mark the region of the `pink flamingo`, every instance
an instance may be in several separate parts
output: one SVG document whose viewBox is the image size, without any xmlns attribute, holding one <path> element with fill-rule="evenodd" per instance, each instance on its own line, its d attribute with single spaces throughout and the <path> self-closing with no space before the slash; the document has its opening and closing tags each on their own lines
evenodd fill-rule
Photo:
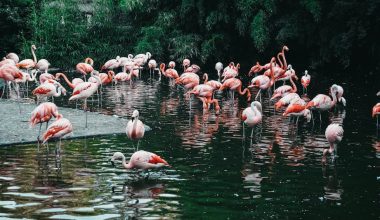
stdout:
<svg viewBox="0 0 380 220">
<path fill-rule="evenodd" d="M 76 71 L 83 75 L 83 78 L 85 82 L 86 80 L 86 75 L 92 73 L 94 70 L 93 66 L 94 62 L 92 58 L 87 57 L 84 63 L 78 63 L 76 66 Z"/>
<path fill-rule="evenodd" d="M 198 75 L 192 72 L 187 72 L 185 73 L 184 73 L 179 77 L 175 79 L 175 83 L 179 85 L 183 85 L 185 89 L 190 90 L 188 89 L 192 89 L 197 85 L 199 85 L 199 82 L 200 80 Z"/>
<path fill-rule="evenodd" d="M 15 66 L 10 64 L 6 65 L 2 65 L 4 66 L 0 67 L 0 78 L 4 80 L 6 86 L 8 83 L 9 82 L 13 82 L 14 84 L 16 80 L 22 80 L 24 76 L 22 72 Z M 19 92 L 17 88 L 15 86 L 17 94 L 17 100 L 19 97 Z M 5 91 L 5 87 L 4 85 L 1 99 Z M 11 90 L 11 87 L 9 87 L 9 94 Z M 20 111 L 21 113 L 21 109 L 20 107 Z"/>
<path fill-rule="evenodd" d="M 115 75 L 114 71 L 111 70 L 106 73 L 108 74 L 103 73 L 99 73 L 99 77 L 101 81 L 101 85 L 106 85 L 112 83 L 113 79 Z"/>
<path fill-rule="evenodd" d="M 153 59 L 149 60 L 148 65 L 148 66 L 150 74 L 150 77 L 153 73 L 154 75 L 154 71 L 159 70 L 157 67 L 157 63 L 156 60 Z"/>
<path fill-rule="evenodd" d="M 219 114 L 220 107 L 218 101 L 218 100 L 213 98 L 213 93 L 215 89 L 211 86 L 206 84 L 200 84 L 196 86 L 195 86 L 192 91 L 189 91 L 188 94 L 193 94 L 201 100 L 203 104 L 203 108 L 204 114 L 209 108 L 209 104 L 213 104 L 212 103 L 216 106 L 215 107 L 216 114 Z"/>
<path fill-rule="evenodd" d="M 10 59 L 5 59 L 1 61 L 0 62 L 0 68 L 7 65 L 11 65 L 16 66 L 16 64 L 14 60 Z"/>
<path fill-rule="evenodd" d="M 165 70 L 165 65 L 166 64 L 162 63 L 160 65 L 160 72 L 165 76 L 169 78 L 170 82 L 171 85 L 173 81 L 173 79 L 175 79 L 179 78 L 178 72 L 173 68 L 169 68 Z M 160 76 L 161 78 L 161 73 Z"/>
<path fill-rule="evenodd" d="M 311 76 L 309 75 L 307 70 L 305 70 L 304 75 L 303 77 L 302 75 L 301 82 L 301 83 L 303 87 L 303 93 L 307 93 L 307 87 L 309 86 L 310 82 Z"/>
<path fill-rule="evenodd" d="M 66 89 L 59 83 L 55 81 L 54 80 L 52 84 L 48 81 L 35 88 L 31 93 L 37 97 L 37 103 L 39 103 L 39 100 L 43 97 L 52 97 L 52 98 L 54 102 L 54 97 L 58 97 L 62 95 L 60 94 L 66 95 Z"/>
<path fill-rule="evenodd" d="M 283 114 L 283 116 L 288 116 L 292 117 L 293 116 L 297 117 L 296 123 L 298 126 L 298 120 L 300 116 L 304 116 L 307 120 L 307 122 L 310 122 L 312 115 L 311 117 L 311 113 L 309 109 L 306 109 L 306 104 L 304 101 L 302 104 L 296 103 L 292 103 L 288 106 Z"/>
<path fill-rule="evenodd" d="M 43 123 L 46 123 L 46 130 L 49 122 L 53 116 L 56 118 L 58 117 L 58 110 L 57 106 L 53 103 L 49 102 L 45 102 L 43 103 L 42 103 L 38 106 L 32 111 L 31 116 L 29 122 L 30 126 L 33 127 L 37 124 L 40 124 L 39 132 L 37 140 L 39 138 L 41 130 L 41 127 Z"/>
<path fill-rule="evenodd" d="M 145 65 L 151 57 L 152 56 L 150 52 L 146 52 L 145 54 L 137 54 L 134 58 L 134 60 L 142 60 L 137 62 L 141 62 L 142 63 L 138 65 L 140 66 Z"/>
<path fill-rule="evenodd" d="M 325 136 L 330 145 L 330 148 L 323 151 L 322 162 L 324 164 L 326 163 L 326 159 L 327 155 L 331 154 L 333 155 L 332 159 L 334 162 L 336 155 L 337 157 L 337 143 L 338 145 L 341 141 L 343 137 L 344 130 L 343 129 L 339 124 L 333 124 L 335 123 L 331 124 L 327 127 L 325 132 Z"/>
<path fill-rule="evenodd" d="M 41 59 L 36 63 L 35 68 L 40 71 L 43 72 L 47 73 L 48 69 L 50 65 L 50 63 L 45 59 Z"/>
<path fill-rule="evenodd" d="M 247 101 L 250 101 L 251 97 L 251 94 L 248 88 L 245 88 L 242 92 L 242 83 L 240 79 L 234 78 L 230 78 L 226 80 L 225 80 L 222 85 L 219 89 L 219 91 L 222 91 L 227 88 L 231 90 L 229 91 L 232 91 L 232 102 L 234 99 L 234 92 L 237 91 L 240 95 L 244 95 L 247 94 Z"/>
<path fill-rule="evenodd" d="M 290 93 L 284 96 L 278 101 L 275 104 L 275 109 L 278 110 L 283 106 L 286 106 L 290 104 L 291 103 L 296 102 L 296 101 L 301 99 L 299 95 L 296 93 Z"/>
<path fill-rule="evenodd" d="M 190 65 L 190 60 L 186 58 L 185 58 L 182 63 L 184 72 L 185 72 L 185 71 Z"/>
<path fill-rule="evenodd" d="M 44 73 L 42 73 L 39 77 L 40 84 L 42 84 L 49 80 L 54 80 L 57 78 L 53 77 L 55 76 L 46 72 Z"/>
<path fill-rule="evenodd" d="M 218 77 L 218 81 L 220 81 L 220 79 L 222 72 L 223 68 L 223 64 L 221 62 L 217 62 L 215 65 L 215 69 L 217 72 Z"/>
<path fill-rule="evenodd" d="M 380 113 L 380 103 L 378 103 L 373 107 L 372 112 L 372 117 L 375 117 L 376 115 L 377 119 L 377 128 L 379 125 L 379 120 L 378 120 Z"/>
<path fill-rule="evenodd" d="M 86 123 L 85 124 L 85 128 L 87 128 L 87 98 L 93 95 L 97 91 L 100 84 L 101 83 L 99 77 L 95 77 L 95 78 L 97 81 L 96 83 L 92 82 L 84 82 L 79 84 L 74 88 L 72 96 L 69 99 L 69 101 L 74 100 L 84 100 L 84 108 L 85 114 L 86 120 L 85 118 Z"/>
<path fill-rule="evenodd" d="M 337 89 L 338 89 L 336 85 L 333 85 L 330 89 L 331 94 L 333 99 L 331 100 L 332 99 L 328 96 L 323 94 L 319 94 L 308 103 L 306 107 L 308 109 L 315 110 L 319 112 L 320 114 L 320 122 L 322 122 L 321 116 L 321 112 L 324 111 L 326 111 L 334 107 L 337 102 L 337 96 L 336 98 Z"/>
<path fill-rule="evenodd" d="M 36 46 L 34 45 L 31 46 L 31 51 L 33 56 L 33 60 L 31 59 L 25 59 L 16 64 L 17 67 L 23 69 L 27 69 L 27 71 L 30 71 L 28 70 L 34 68 L 37 63 L 37 59 L 34 51 L 36 50 Z"/>
<path fill-rule="evenodd" d="M 145 130 L 143 122 L 139 120 L 139 112 L 138 110 L 134 110 L 132 114 L 132 119 L 128 121 L 126 129 L 126 133 L 129 139 L 134 140 L 139 140 L 137 145 L 137 149 L 138 151 L 139 142 L 144 136 Z"/>
<path fill-rule="evenodd" d="M 260 102 L 261 100 L 261 91 L 270 89 L 271 86 L 273 86 L 275 78 L 274 77 L 273 67 L 275 63 L 275 59 L 273 56 L 270 62 L 273 65 L 270 65 L 270 76 L 271 78 L 265 75 L 261 75 L 254 77 L 251 81 L 251 85 L 248 87 L 258 87 L 259 89 L 259 90 L 255 98 L 256 101 L 258 97 L 260 94 Z M 268 92 L 268 96 L 270 97 L 270 95 Z"/>
<path fill-rule="evenodd" d="M 19 61 L 19 58 L 17 54 L 15 53 L 8 53 L 5 58 L 5 59 L 9 59 L 13 60 L 16 65 Z"/>
<path fill-rule="evenodd" d="M 262 122 L 262 107 L 261 103 L 257 101 L 253 101 L 251 104 L 251 106 L 244 109 L 242 113 L 241 118 L 243 122 L 243 137 L 245 137 L 245 124 L 252 128 L 251 134 L 251 138 L 253 138 L 253 132 L 254 126 Z"/>
<path fill-rule="evenodd" d="M 273 94 L 273 95 L 270 100 L 272 100 L 278 97 L 283 97 L 288 94 L 291 93 L 295 93 L 297 92 L 297 88 L 293 80 L 291 79 L 295 78 L 295 80 L 298 80 L 298 78 L 293 72 L 292 75 L 290 77 L 290 81 L 292 86 L 286 85 L 281 86 L 276 89 Z"/>
<path fill-rule="evenodd" d="M 237 77 L 239 73 L 238 72 L 239 68 L 240 70 L 240 66 L 239 62 L 236 66 L 233 62 L 231 62 L 228 67 L 225 68 L 223 73 L 222 76 L 224 77 L 222 81 L 223 82 L 228 79 Z"/>
<path fill-rule="evenodd" d="M 56 146 L 56 154 L 59 154 L 60 150 L 61 143 L 61 139 L 72 132 L 73 131 L 73 127 L 70 121 L 62 116 L 61 114 L 58 114 L 56 121 L 53 122 L 47 129 L 43 135 L 43 144 L 45 144 L 48 140 L 53 139 L 59 139 L 59 146 L 57 141 L 58 149 Z"/>
<path fill-rule="evenodd" d="M 120 65 L 120 60 L 119 62 L 120 57 L 118 56 L 117 55 L 116 59 L 112 59 L 107 61 L 101 68 L 101 72 L 102 71 L 109 69 L 112 70 L 119 67 Z"/>
<path fill-rule="evenodd" d="M 165 166 L 170 167 L 170 165 L 163 159 L 159 156 L 153 153 L 141 150 L 132 154 L 132 155 L 128 163 L 126 163 L 126 160 L 124 155 L 120 152 L 115 152 L 111 159 L 111 162 L 113 166 L 115 166 L 113 161 L 122 159 L 122 164 L 125 169 L 140 169 L 144 170 L 151 169 L 155 169 L 160 168 Z"/>
<path fill-rule="evenodd" d="M 221 84 L 220 82 L 215 80 L 210 80 L 209 82 L 208 78 L 208 74 L 206 73 L 203 74 L 204 84 L 211 86 L 214 90 L 214 91 L 220 89 L 220 87 L 222 86 L 222 82 Z"/>
<path fill-rule="evenodd" d="M 69 87 L 73 89 L 79 84 L 85 82 L 82 79 L 78 78 L 74 78 L 71 83 L 70 81 L 64 73 L 56 73 L 55 77 L 57 80 L 61 77 L 64 78 L 65 82 L 69 85 Z"/>
<path fill-rule="evenodd" d="M 124 71 L 122 72 L 120 72 L 115 75 L 115 83 L 120 82 L 124 82 L 128 80 L 130 80 L 130 74 L 129 74 Z"/>
<path fill-rule="evenodd" d="M 342 103 L 342 104 L 345 108 L 346 104 L 346 101 L 344 97 L 343 96 L 344 90 L 342 86 L 335 84 L 332 85 L 337 87 L 337 95 L 336 93 L 337 98 L 337 102 Z"/>
</svg>

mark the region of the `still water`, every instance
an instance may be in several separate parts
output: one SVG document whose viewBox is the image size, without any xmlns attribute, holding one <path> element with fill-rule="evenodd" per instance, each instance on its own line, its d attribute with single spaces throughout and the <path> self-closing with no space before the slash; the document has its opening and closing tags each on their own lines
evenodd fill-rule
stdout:
<svg viewBox="0 0 380 220">
<path fill-rule="evenodd" d="M 264 93 L 263 108 L 264 114 L 262 126 L 255 128 L 253 139 L 249 137 L 251 130 L 246 128 L 247 137 L 243 138 L 243 129 L 239 115 L 248 104 L 243 97 L 232 102 L 225 94 L 221 98 L 221 114 L 217 117 L 212 109 L 208 114 L 202 114 L 202 105 L 197 101 L 190 106 L 181 89 L 171 88 L 166 80 L 159 81 L 144 77 L 132 86 L 127 83 L 104 87 L 101 105 L 93 101 L 91 110 L 127 118 L 135 108 L 140 111 L 140 119 L 151 128 L 140 143 L 140 149 L 157 153 L 167 160 L 173 167 L 153 172 L 149 174 L 124 170 L 119 162 L 113 168 L 108 161 L 114 152 L 121 151 L 128 157 L 134 152 L 134 143 L 123 134 L 62 141 L 62 151 L 60 156 L 55 155 L 53 143 L 50 148 L 37 150 L 36 144 L 0 147 L 0 218 L 57 219 L 122 219 L 135 217 L 141 219 L 351 219 L 380 219 L 380 174 L 379 169 L 380 141 L 375 122 L 370 116 L 371 108 L 377 102 L 374 94 L 365 93 L 348 82 L 337 81 L 344 87 L 348 105 L 346 109 L 339 107 L 324 116 L 324 124 L 307 124 L 301 121 L 297 127 L 275 110 Z M 343 124 L 345 132 L 343 141 L 338 146 L 338 158 L 335 164 L 321 165 L 322 150 L 329 146 L 324 136 L 325 127 L 332 121 Z M 325 93 L 333 81 L 326 80 L 310 89 L 311 98 L 318 93 Z M 58 105 L 76 107 L 64 100 Z"/>
</svg>

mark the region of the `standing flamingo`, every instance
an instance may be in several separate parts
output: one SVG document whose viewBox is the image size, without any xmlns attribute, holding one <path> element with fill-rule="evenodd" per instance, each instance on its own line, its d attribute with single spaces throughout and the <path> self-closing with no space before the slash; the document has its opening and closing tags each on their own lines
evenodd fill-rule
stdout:
<svg viewBox="0 0 380 220">
<path fill-rule="evenodd" d="M 170 82 L 171 86 L 174 78 L 175 79 L 179 78 L 178 72 L 173 68 L 169 68 L 165 70 L 165 64 L 163 63 L 161 64 L 160 65 L 160 76 L 161 78 L 161 74 L 162 74 L 167 77 L 169 78 Z"/>
<path fill-rule="evenodd" d="M 59 145 L 57 141 L 58 148 L 57 146 L 56 148 L 56 154 L 59 154 L 60 150 L 61 143 L 61 139 L 72 132 L 73 131 L 73 127 L 70 121 L 62 116 L 63 115 L 59 114 L 56 119 L 47 129 L 43 135 L 43 144 L 45 144 L 48 140 L 53 139 L 59 139 Z"/>
<path fill-rule="evenodd" d="M 298 81 L 298 77 L 293 73 L 292 74 L 290 77 L 290 81 L 292 86 L 286 85 L 281 86 L 276 89 L 273 94 L 273 95 L 270 100 L 272 100 L 278 97 L 283 97 L 288 94 L 291 93 L 295 93 L 297 92 L 297 88 L 293 80 L 294 77 L 296 81 L 297 79 Z"/>
<path fill-rule="evenodd" d="M 39 103 L 40 99 L 44 97 L 52 97 L 52 98 L 54 102 L 54 97 L 59 97 L 62 95 L 60 94 L 66 95 L 66 89 L 59 83 L 55 81 L 54 80 L 52 84 L 48 81 L 35 88 L 31 93 L 37 97 L 37 103 Z"/>
<path fill-rule="evenodd" d="M 224 89 L 229 88 L 232 93 L 232 102 L 234 99 L 234 92 L 237 91 L 240 95 L 244 95 L 247 94 L 247 101 L 250 101 L 251 97 L 251 94 L 248 88 L 245 88 L 242 92 L 242 83 L 240 79 L 234 78 L 230 78 L 226 80 L 225 80 L 222 85 L 219 89 L 219 91 L 223 91 Z"/>
<path fill-rule="evenodd" d="M 299 99 L 303 101 L 303 103 L 292 103 L 288 106 L 283 114 L 283 116 L 288 116 L 292 117 L 293 116 L 297 117 L 296 124 L 297 126 L 298 124 L 298 120 L 300 116 L 304 116 L 307 120 L 307 122 L 310 122 L 312 115 L 311 117 L 311 113 L 309 109 L 306 109 L 306 103 L 301 99 Z"/>
<path fill-rule="evenodd" d="M 261 101 L 261 91 L 264 90 L 269 90 L 274 83 L 275 78 L 274 77 L 273 66 L 275 63 L 275 59 L 273 56 L 270 62 L 273 65 L 270 65 L 270 79 L 269 77 L 265 75 L 261 75 L 257 76 L 251 80 L 251 85 L 248 87 L 258 87 L 259 89 L 259 90 L 255 98 L 256 101 L 259 95 L 260 97 L 260 103 Z M 268 97 L 270 97 L 269 91 L 268 93 Z"/>
<path fill-rule="evenodd" d="M 41 59 L 36 63 L 35 67 L 36 69 L 42 72 L 47 73 L 48 69 L 50 65 L 50 63 L 45 59 Z"/>
<path fill-rule="evenodd" d="M 51 119 L 54 116 L 56 119 L 58 116 L 58 110 L 57 106 L 53 103 L 49 102 L 45 102 L 43 103 L 42 103 L 38 106 L 32 111 L 31 116 L 29 122 L 31 127 L 33 127 L 37 124 L 40 124 L 39 131 L 37 139 L 39 140 L 40 135 L 41 131 L 41 127 L 43 123 L 46 123 L 46 129 L 48 128 L 48 124 Z"/>
<path fill-rule="evenodd" d="M 220 81 L 220 79 L 222 72 L 223 68 L 223 64 L 221 62 L 217 62 L 215 65 L 215 69 L 217 72 L 218 77 L 218 81 Z"/>
<path fill-rule="evenodd" d="M 342 104 L 345 108 L 346 104 L 346 101 L 344 97 L 343 96 L 344 90 L 342 86 L 335 84 L 332 85 L 337 87 L 337 102 L 342 103 Z"/>
<path fill-rule="evenodd" d="M 101 72 L 102 71 L 109 69 L 112 70 L 119 67 L 120 63 L 120 59 L 119 61 L 120 57 L 118 56 L 117 55 L 116 59 L 112 59 L 107 61 L 101 68 Z"/>
<path fill-rule="evenodd" d="M 98 88 L 101 83 L 101 82 L 98 76 L 94 78 L 98 81 L 96 83 L 92 82 L 84 82 L 79 84 L 74 88 L 72 96 L 69 99 L 69 101 L 74 100 L 80 100 L 78 99 L 84 100 L 84 108 L 86 120 L 85 118 L 85 128 L 87 128 L 87 98 L 91 96 L 96 92 L 97 92 Z"/>
<path fill-rule="evenodd" d="M 203 108 L 204 114 L 209 108 L 209 104 L 210 104 L 214 103 L 215 107 L 216 114 L 219 114 L 220 107 L 218 101 L 218 100 L 213 98 L 213 93 L 215 89 L 211 86 L 206 84 L 200 84 L 196 86 L 195 86 L 192 91 L 189 91 L 188 94 L 192 94 L 199 98 L 202 102 L 203 104 Z"/>
<path fill-rule="evenodd" d="M 23 69 L 27 69 L 27 71 L 28 71 L 33 68 L 34 68 L 37 63 L 37 59 L 35 54 L 36 46 L 34 45 L 31 46 L 31 51 L 33 56 L 33 60 L 31 59 L 25 59 L 16 64 L 17 67 Z"/>
<path fill-rule="evenodd" d="M 344 130 L 343 129 L 339 124 L 333 124 L 335 123 L 331 124 L 327 127 L 325 132 L 325 136 L 330 145 L 330 148 L 323 151 L 322 162 L 324 164 L 326 163 L 326 159 L 327 155 L 331 154 L 333 155 L 332 159 L 334 162 L 336 155 L 337 157 L 337 143 L 338 145 L 341 141 L 343 137 Z"/>
<path fill-rule="evenodd" d="M 230 62 L 229 66 L 225 68 L 222 75 L 223 77 L 222 82 L 223 82 L 228 79 L 233 78 L 238 76 L 239 72 L 238 72 L 240 68 L 240 64 L 235 65 L 234 62 Z"/>
<path fill-rule="evenodd" d="M 5 81 L 5 85 L 9 84 L 7 83 L 9 82 L 13 82 L 14 84 L 17 79 L 18 79 L 22 80 L 24 76 L 22 73 L 16 66 L 12 65 L 5 65 L 1 67 L 0 68 L 0 79 L 2 79 Z M 15 86 L 16 91 L 17 95 L 17 100 L 19 108 L 20 114 L 21 112 L 21 107 L 19 101 L 19 95 L 20 97 L 19 91 L 17 86 Z M 5 91 L 5 87 L 4 85 L 1 99 Z M 9 95 L 11 91 L 11 87 L 9 85 L 9 91 L 8 95 Z"/>
<path fill-rule="evenodd" d="M 328 96 L 323 94 L 319 94 L 308 103 L 306 107 L 308 109 L 315 110 L 319 112 L 320 116 L 320 123 L 322 123 L 321 113 L 322 111 L 326 111 L 334 107 L 337 101 L 336 92 L 337 94 L 337 89 L 338 89 L 336 85 L 333 85 L 330 89 L 331 94 L 333 99 L 331 100 L 332 99 Z"/>
<path fill-rule="evenodd" d="M 154 71 L 158 70 L 157 68 L 157 64 L 156 60 L 153 59 L 149 60 L 148 64 L 150 75 L 151 78 L 152 74 L 154 74 Z"/>
<path fill-rule="evenodd" d="M 379 122 L 380 108 L 380 103 L 378 103 L 373 107 L 372 112 L 372 117 L 375 117 L 376 115 L 377 119 L 377 127 L 379 126 Z"/>
<path fill-rule="evenodd" d="M 257 101 L 253 101 L 251 104 L 251 106 L 246 108 L 242 113 L 241 120 L 242 118 L 243 124 L 243 133 L 245 133 L 245 128 L 244 126 L 245 124 L 252 128 L 251 134 L 251 138 L 253 138 L 253 132 L 254 126 L 262 122 L 262 107 L 261 103 Z M 244 134 L 243 137 L 245 137 Z"/>
<path fill-rule="evenodd" d="M 129 139 L 134 140 L 138 140 L 137 149 L 138 151 L 139 142 L 144 136 L 145 130 L 143 122 L 139 120 L 139 112 L 138 110 L 134 110 L 132 114 L 132 119 L 128 121 L 126 129 L 126 133 Z"/>
<path fill-rule="evenodd" d="M 278 110 L 283 106 L 289 105 L 291 103 L 297 100 L 300 100 L 301 99 L 299 95 L 296 93 L 290 93 L 284 96 L 278 101 L 275 104 L 275 109 Z"/>
<path fill-rule="evenodd" d="M 76 66 L 76 71 L 82 74 L 84 81 L 86 81 L 86 76 L 87 74 L 91 74 L 94 70 L 93 66 L 94 62 L 92 58 L 87 57 L 84 63 L 78 63 Z"/>
<path fill-rule="evenodd" d="M 309 75 L 307 70 L 305 70 L 304 75 L 303 77 L 302 75 L 301 82 L 301 83 L 303 87 L 303 92 L 304 94 L 307 93 L 307 87 L 309 86 L 310 82 L 311 76 Z"/>
<path fill-rule="evenodd" d="M 122 164 L 125 169 L 134 169 L 132 168 L 145 170 L 150 169 L 155 169 L 160 168 L 165 166 L 170 167 L 170 165 L 163 159 L 159 156 L 153 153 L 141 150 L 132 154 L 132 155 L 128 163 L 126 163 L 126 160 L 124 155 L 120 152 L 115 152 L 111 159 L 111 162 L 114 167 L 114 161 L 117 160 L 122 160 Z"/>
<path fill-rule="evenodd" d="M 19 58 L 17 54 L 15 53 L 8 53 L 5 58 L 8 59 L 10 59 L 14 61 L 16 65 L 19 61 Z"/>
</svg>

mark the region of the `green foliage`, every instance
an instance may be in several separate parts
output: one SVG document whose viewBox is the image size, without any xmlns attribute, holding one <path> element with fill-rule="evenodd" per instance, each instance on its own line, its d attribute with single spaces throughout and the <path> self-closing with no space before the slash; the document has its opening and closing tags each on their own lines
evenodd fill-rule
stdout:
<svg viewBox="0 0 380 220">
<path fill-rule="evenodd" d="M 361 63 L 368 66 L 380 66 L 375 58 L 380 56 L 380 45 L 376 43 L 380 31 L 379 4 L 378 0 L 354 0 L 338 1 L 304 0 L 279 1 L 273 0 L 224 0 L 216 1 L 194 0 L 42 0 L 35 1 L 29 0 L 3 0 L 0 4 L 0 48 L 3 54 L 12 51 L 21 52 L 20 58 L 31 58 L 30 45 L 34 43 L 37 47 L 37 58 L 47 58 L 55 67 L 72 68 L 86 57 L 93 57 L 98 68 L 108 59 L 129 54 L 151 52 L 154 58 L 160 62 L 172 59 L 180 62 L 185 58 L 190 58 L 194 61 L 212 65 L 216 60 L 225 62 L 234 61 L 250 63 L 255 62 L 256 57 L 271 57 L 285 44 L 290 48 L 293 56 L 303 58 L 308 54 L 309 62 L 315 64 L 333 63 L 337 66 L 347 68 L 356 63 Z"/>
</svg>

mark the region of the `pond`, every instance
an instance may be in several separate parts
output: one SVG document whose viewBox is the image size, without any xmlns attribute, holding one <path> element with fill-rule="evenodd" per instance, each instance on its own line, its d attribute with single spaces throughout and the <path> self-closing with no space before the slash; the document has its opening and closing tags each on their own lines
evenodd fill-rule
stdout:
<svg viewBox="0 0 380 220">
<path fill-rule="evenodd" d="M 59 157 L 55 155 L 54 144 L 50 144 L 48 149 L 43 147 L 37 150 L 37 144 L 17 145 L 0 147 L 0 218 L 57 219 L 119 219 L 123 218 L 158 219 L 346 219 L 379 219 L 380 175 L 379 169 L 380 141 L 375 119 L 371 118 L 370 112 L 376 101 L 376 95 L 365 92 L 365 87 L 358 88 L 347 80 L 335 81 L 328 78 L 311 85 L 310 97 L 328 90 L 332 83 L 339 83 L 345 88 L 346 108 L 339 106 L 323 116 L 323 123 L 308 124 L 302 120 L 297 127 L 273 108 L 265 94 L 263 101 L 263 124 L 255 129 L 253 138 L 243 136 L 243 129 L 240 117 L 242 111 L 248 105 L 244 98 L 236 98 L 233 103 L 226 95 L 220 96 L 221 114 L 216 116 L 213 110 L 203 115 L 201 102 L 193 102 L 191 108 L 181 89 L 169 87 L 167 81 L 143 77 L 131 86 L 127 83 L 104 87 L 101 105 L 90 101 L 91 111 L 128 118 L 134 109 L 140 110 L 140 119 L 151 128 L 139 144 L 139 149 L 157 153 L 169 162 L 172 167 L 143 173 L 123 169 L 119 162 L 114 168 L 109 161 L 114 152 L 123 152 L 129 158 L 134 151 L 135 142 L 129 140 L 126 135 L 110 135 L 62 141 L 62 151 Z M 343 140 L 338 146 L 338 157 L 335 163 L 321 164 L 322 152 L 328 145 L 324 133 L 328 124 L 332 121 L 342 123 L 345 131 Z M 75 108 L 75 104 L 65 100 L 58 104 Z M 246 128 L 245 134 L 250 134 L 250 129 Z"/>
</svg>

